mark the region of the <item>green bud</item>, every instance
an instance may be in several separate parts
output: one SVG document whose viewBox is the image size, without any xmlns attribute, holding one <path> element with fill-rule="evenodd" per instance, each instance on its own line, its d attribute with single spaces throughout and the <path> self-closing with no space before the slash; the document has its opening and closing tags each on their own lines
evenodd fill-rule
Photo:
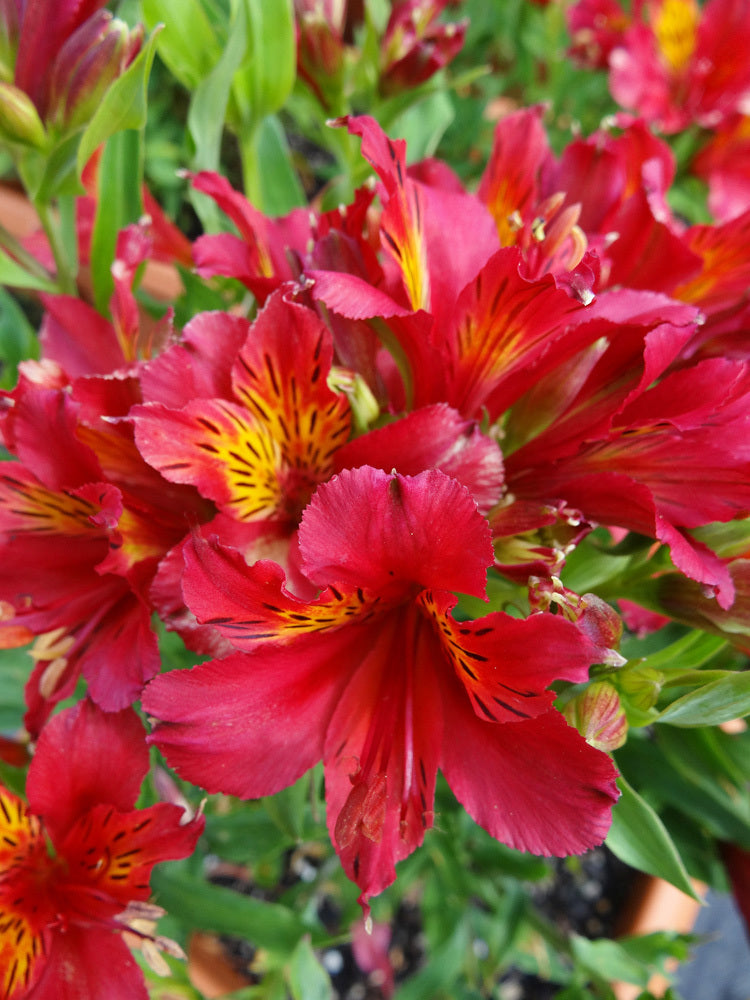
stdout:
<svg viewBox="0 0 750 1000">
<path fill-rule="evenodd" d="M 626 742 L 628 727 L 625 711 L 622 705 L 616 688 L 607 681 L 599 681 L 591 684 L 579 695 L 566 705 L 563 711 L 567 721 L 577 729 L 590 745 L 607 752 L 615 750 Z"/>
<path fill-rule="evenodd" d="M 47 138 L 44 126 L 31 99 L 20 89 L 6 82 L 0 82 L 0 140 L 34 147 L 40 149 L 46 145 Z"/>
<path fill-rule="evenodd" d="M 619 672 L 616 679 L 619 689 L 626 698 L 628 703 L 639 710 L 646 712 L 653 707 L 658 699 L 664 680 L 664 675 L 652 667 L 641 667 L 637 666 L 627 667 Z"/>
</svg>

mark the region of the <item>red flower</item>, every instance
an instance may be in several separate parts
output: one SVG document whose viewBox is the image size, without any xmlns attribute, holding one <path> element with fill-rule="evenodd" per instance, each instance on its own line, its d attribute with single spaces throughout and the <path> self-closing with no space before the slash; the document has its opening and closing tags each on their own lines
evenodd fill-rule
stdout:
<svg viewBox="0 0 750 1000">
<path fill-rule="evenodd" d="M 120 933 L 127 930 L 142 937 L 151 949 L 161 946 L 173 951 L 172 943 L 143 932 L 142 919 L 157 917 L 162 911 L 149 905 L 149 881 L 153 864 L 190 855 L 203 828 L 202 816 L 186 823 L 183 809 L 166 803 L 139 810 L 134 807 L 149 764 L 142 726 L 132 709 L 105 715 L 87 700 L 57 715 L 44 727 L 27 779 L 28 806 L 0 785 L 0 994 L 4 1000 L 75 1000 L 82 997 L 106 997 L 110 1000 L 147 1000 L 142 975 Z"/>
<path fill-rule="evenodd" d="M 391 94 L 417 86 L 428 79 L 455 58 L 463 45 L 468 22 L 442 24 L 437 20 L 450 0 L 404 0 L 393 7 L 382 43 L 381 59 L 382 63 L 380 86 L 384 94 Z"/>
<path fill-rule="evenodd" d="M 577 0 L 566 10 L 568 28 L 572 38 L 571 56 L 581 65 L 587 68 L 607 68 L 610 52 L 620 43 L 624 32 L 630 23 L 630 18 L 616 0 Z"/>
<path fill-rule="evenodd" d="M 698 525 L 745 516 L 750 509 L 747 456 L 740 443 L 750 395 L 743 365 L 728 363 L 679 371 L 694 336 L 697 311 L 667 296 L 624 289 L 604 291 L 597 297 L 575 294 L 580 273 L 526 278 L 526 259 L 518 246 L 496 247 L 501 227 L 487 240 L 480 204 L 466 195 L 416 182 L 405 172 L 403 143 L 388 140 L 372 118 L 348 121 L 350 130 L 363 136 L 363 151 L 383 180 L 382 240 L 397 269 L 388 294 L 351 275 L 311 270 L 312 294 L 348 318 L 379 317 L 402 353 L 405 380 L 400 405 L 421 407 L 443 399 L 466 417 L 477 418 L 484 410 L 492 423 L 502 417 L 507 490 L 526 505 L 523 519 L 549 523 L 550 511 L 571 508 L 589 522 L 623 527 L 666 543 L 679 570 L 716 591 L 724 608 L 732 601 L 732 583 L 722 561 L 687 533 Z M 560 161 L 558 177 L 576 176 L 576 160 L 588 165 L 596 195 L 581 214 L 592 228 L 615 223 L 638 228 L 646 195 L 637 189 L 639 177 L 662 178 L 669 168 L 661 149 L 639 126 L 631 140 L 598 147 L 579 144 L 571 158 Z M 633 259 L 625 239 L 612 243 L 609 280 L 674 284 L 700 270 L 699 234 L 687 233 L 687 250 L 645 205 L 654 239 L 639 237 L 640 259 Z M 528 112 L 531 138 L 524 154 L 531 176 L 521 170 L 504 192 L 496 163 L 481 190 L 497 219 L 516 198 L 521 219 L 532 214 L 546 155 L 537 112 Z M 704 274 L 684 283 L 674 294 L 704 305 L 703 283 L 746 288 L 746 256 L 736 243 L 729 252 L 708 235 L 703 240 L 724 265 L 711 273 L 709 248 Z M 521 114 L 503 134 L 512 149 L 525 150 L 518 137 Z M 504 518 L 491 517 L 505 540 L 509 533 L 501 522 L 515 519 L 506 509 Z M 740 236 L 749 224 L 742 217 L 727 224 Z M 674 241 L 680 248 L 665 267 L 660 261 Z M 505 541 L 498 558 L 507 566 L 510 545 Z M 535 555 L 527 549 L 518 561 L 528 565 Z M 438 266 L 453 251 L 456 266 Z M 511 154 L 495 148 L 500 161 Z"/>
<path fill-rule="evenodd" d="M 348 875 L 360 885 L 362 904 L 394 880 L 394 863 L 414 851 L 433 822 L 434 783 L 438 767 L 472 816 L 499 840 L 537 854 L 578 853 L 604 838 L 616 792 L 611 760 L 589 747 L 551 706 L 555 695 L 545 690 L 555 677 L 582 681 L 596 656 L 593 645 L 573 623 L 542 613 L 520 621 L 498 612 L 468 623 L 453 619 L 454 591 L 483 596 L 492 552 L 489 528 L 464 487 L 436 470 L 410 478 L 365 467 L 345 471 L 319 488 L 304 513 L 298 537 L 303 569 L 312 585 L 323 588 L 317 600 L 305 601 L 291 593 L 277 564 L 265 560 L 248 567 L 238 554 L 196 538 L 186 555 L 185 598 L 200 622 L 215 626 L 239 651 L 225 658 L 156 678 L 144 693 L 144 708 L 159 720 L 153 739 L 180 773 L 208 790 L 250 797 L 272 794 L 291 783 L 322 758 L 325 764 L 328 828 Z"/>
<path fill-rule="evenodd" d="M 744 55 L 750 43 L 750 11 L 745 0 L 710 0 L 701 8 L 696 0 L 647 0 L 643 6 L 648 23 L 634 23 L 624 34 L 621 47 L 615 48 L 610 57 L 610 89 L 615 99 L 625 108 L 634 109 L 649 122 L 658 124 L 664 132 L 677 132 L 694 123 L 713 128 L 738 109 L 750 91 L 750 65 Z"/>
<path fill-rule="evenodd" d="M 148 589 L 159 560 L 186 535 L 188 519 L 203 521 L 215 510 L 190 487 L 173 486 L 143 461 L 132 442 L 132 428 L 120 418 L 138 398 L 135 379 L 84 378 L 69 387 L 57 366 L 30 364 L 16 389 L 6 396 L 1 429 L 5 446 L 19 461 L 2 463 L 0 470 L 0 602 L 4 602 L 0 633 L 9 632 L 19 643 L 38 637 L 31 654 L 37 662 L 26 688 L 28 730 L 35 735 L 56 703 L 71 694 L 82 672 L 95 702 L 106 710 L 121 710 L 137 698 L 145 681 L 160 669 L 157 642 L 152 629 Z M 34 385 L 27 376 L 46 378 L 51 387 Z"/>
</svg>

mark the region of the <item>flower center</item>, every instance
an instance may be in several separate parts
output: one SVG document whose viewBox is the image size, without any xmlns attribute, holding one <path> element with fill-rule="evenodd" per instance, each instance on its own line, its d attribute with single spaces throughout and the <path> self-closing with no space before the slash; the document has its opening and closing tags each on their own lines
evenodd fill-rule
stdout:
<svg viewBox="0 0 750 1000">
<path fill-rule="evenodd" d="M 655 20 L 654 32 L 661 55 L 672 70 L 678 72 L 684 69 L 692 57 L 696 43 L 696 34 L 699 12 L 694 0 L 664 0 Z"/>
</svg>

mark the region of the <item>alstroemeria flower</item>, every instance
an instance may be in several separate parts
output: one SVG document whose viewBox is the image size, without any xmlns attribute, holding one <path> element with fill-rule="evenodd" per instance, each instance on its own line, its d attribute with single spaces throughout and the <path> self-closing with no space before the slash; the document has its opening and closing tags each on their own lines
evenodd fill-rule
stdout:
<svg viewBox="0 0 750 1000">
<path fill-rule="evenodd" d="M 0 784 L 0 994 L 4 1000 L 78 1000 L 102 996 L 112 1000 L 148 1000 L 142 974 L 122 936 L 123 930 L 140 936 L 149 950 L 161 948 L 179 955 L 179 950 L 171 941 L 144 933 L 142 920 L 159 916 L 163 911 L 149 903 L 149 881 L 154 864 L 191 855 L 204 824 L 202 816 L 188 821 L 182 808 L 164 803 L 138 810 L 134 806 L 150 763 L 141 722 L 131 709 L 107 715 L 86 700 L 52 718 L 39 738 L 27 779 L 28 805 Z"/>
<path fill-rule="evenodd" d="M 567 24 L 572 40 L 572 44 L 569 53 L 578 64 L 589 69 L 607 69 L 610 52 L 620 43 L 624 32 L 630 24 L 631 19 L 616 0 L 577 0 L 566 9 Z"/>
<path fill-rule="evenodd" d="M 142 460 L 132 441 L 132 430 L 121 418 L 138 398 L 134 379 L 80 378 L 71 388 L 57 365 L 28 364 L 15 391 L 5 395 L 0 424 L 3 443 L 18 460 L 3 462 L 0 468 L 0 601 L 5 602 L 0 631 L 15 634 L 19 644 L 37 636 L 32 652 L 36 664 L 26 688 L 28 730 L 35 734 L 57 701 L 70 695 L 82 672 L 92 697 L 104 710 L 120 710 L 137 698 L 143 683 L 159 669 L 158 647 L 150 625 L 149 583 L 161 558 L 186 535 L 189 520 L 203 522 L 215 509 L 189 487 L 171 485 Z M 49 379 L 47 385 L 33 384 L 29 376 Z"/>
<path fill-rule="evenodd" d="M 605 837 L 616 792 L 610 758 L 589 747 L 552 707 L 554 695 L 545 689 L 556 678 L 584 680 L 597 653 L 587 637 L 572 623 L 544 613 L 519 621 L 499 611 L 467 623 L 454 619 L 455 591 L 483 597 L 492 553 L 489 528 L 465 487 L 436 470 L 409 477 L 364 467 L 345 471 L 317 490 L 303 515 L 299 536 L 302 569 L 320 596 L 307 602 L 288 591 L 280 566 L 267 560 L 248 566 L 238 554 L 196 538 L 186 553 L 185 599 L 200 621 L 214 626 L 238 651 L 225 658 L 155 678 L 144 693 L 143 707 L 158 720 L 153 739 L 181 775 L 209 790 L 248 798 L 276 793 L 324 759 L 329 831 L 348 875 L 360 886 L 362 904 L 394 880 L 395 862 L 414 851 L 433 822 L 434 781 L 439 767 L 470 814 L 496 838 L 531 853 L 562 854 L 582 851 Z"/>
<path fill-rule="evenodd" d="M 192 397 L 179 410 L 153 401 L 132 411 L 138 446 L 145 459 L 172 482 L 192 484 L 223 511 L 239 521 L 275 521 L 296 523 L 317 483 L 326 480 L 333 471 L 332 456 L 350 437 L 351 415 L 346 395 L 332 391 L 327 384 L 332 362 L 332 346 L 329 331 L 313 311 L 285 299 L 281 290 L 271 297 L 252 325 L 244 324 L 246 336 L 234 358 L 225 345 L 222 356 L 230 384 L 223 398 Z M 158 360 L 156 372 L 179 366 L 183 357 L 193 371 L 203 359 L 194 351 L 188 356 L 181 344 Z M 204 358 L 207 368 L 212 358 Z"/>
<path fill-rule="evenodd" d="M 380 88 L 384 94 L 392 94 L 415 87 L 428 79 L 455 58 L 463 46 L 468 22 L 440 23 L 438 19 L 450 0 L 403 0 L 394 6 L 381 45 L 381 67 Z"/>
<path fill-rule="evenodd" d="M 711 128 L 741 108 L 750 94 L 750 66 L 744 56 L 750 42 L 750 12 L 745 0 L 709 0 L 703 7 L 695 0 L 647 0 L 643 5 L 647 23 L 634 22 L 626 31 L 620 44 L 610 55 L 610 87 L 613 97 L 623 107 L 635 110 L 649 122 L 670 133 L 679 131 L 694 123 Z"/>
</svg>

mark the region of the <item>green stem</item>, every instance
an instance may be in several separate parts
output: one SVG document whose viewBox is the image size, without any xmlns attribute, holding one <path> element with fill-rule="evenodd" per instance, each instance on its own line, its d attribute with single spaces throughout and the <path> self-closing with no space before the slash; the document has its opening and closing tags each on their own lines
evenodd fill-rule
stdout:
<svg viewBox="0 0 750 1000">
<path fill-rule="evenodd" d="M 48 201 L 35 201 L 34 206 L 50 245 L 55 263 L 57 283 L 62 294 L 77 295 L 77 288 L 75 278 L 75 268 L 71 266 L 71 262 L 66 251 L 61 231 L 52 213 Z"/>
<path fill-rule="evenodd" d="M 31 275 L 47 282 L 52 281 L 52 277 L 39 261 L 23 247 L 19 241 L 4 227 L 0 224 L 0 248 L 6 251 L 13 258 Z"/>
</svg>

